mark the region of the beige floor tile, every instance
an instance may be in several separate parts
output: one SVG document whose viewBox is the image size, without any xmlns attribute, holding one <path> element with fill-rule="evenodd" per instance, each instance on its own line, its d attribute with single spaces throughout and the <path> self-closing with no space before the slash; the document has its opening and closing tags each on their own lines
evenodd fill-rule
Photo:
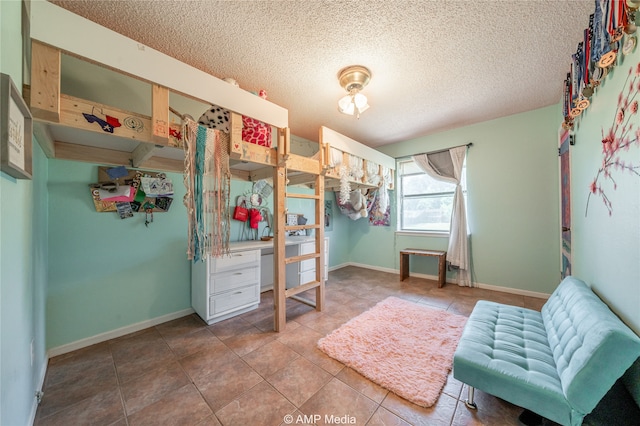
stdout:
<svg viewBox="0 0 640 426">
<path fill-rule="evenodd" d="M 234 400 L 221 409 L 216 411 L 216 415 L 223 425 L 245 425 L 276 426 L 281 424 L 284 420 L 286 415 L 291 414 L 295 411 L 295 407 L 289 401 L 266 382 L 264 381 L 243 394 L 240 398 Z"/>
<path fill-rule="evenodd" d="M 251 327 L 225 340 L 225 344 L 239 356 L 243 356 L 276 339 L 278 335 L 275 331 L 264 331 L 255 327 Z"/>
<path fill-rule="evenodd" d="M 123 384 L 121 388 L 127 414 L 130 415 L 151 404 L 161 399 L 167 394 L 172 391 L 180 388 L 190 383 L 190 380 L 176 360 L 167 366 L 152 370 L 137 378 Z"/>
<path fill-rule="evenodd" d="M 196 424 L 195 426 L 223 426 L 214 414 L 212 414 Z"/>
<path fill-rule="evenodd" d="M 291 362 L 288 366 L 287 366 L 265 379 L 277 390 L 298 408 L 328 382 L 333 376 L 314 364 L 302 357 Z"/>
<path fill-rule="evenodd" d="M 263 377 L 266 377 L 285 367 L 300 356 L 299 354 L 277 340 L 274 340 L 242 357 L 255 371 Z"/>
<path fill-rule="evenodd" d="M 38 418 L 35 425 L 62 426 L 86 424 L 99 425 L 109 425 L 125 417 L 125 415 L 119 390 L 117 388 L 112 390 L 97 393 L 47 417 Z"/>
<path fill-rule="evenodd" d="M 199 377 L 194 381 L 198 389 L 209 405 L 214 411 L 223 407 L 246 391 L 252 388 L 264 380 L 264 379 L 239 357 L 234 357 L 218 364 L 211 374 L 203 377 Z"/>
<path fill-rule="evenodd" d="M 189 384 L 167 394 L 164 398 L 138 411 L 132 415 L 128 416 L 129 426 L 138 426 L 147 425 L 151 426 L 162 425 L 194 425 L 208 417 L 213 413 L 193 384 Z"/>
<path fill-rule="evenodd" d="M 370 419 L 379 405 L 336 378 L 334 378 L 300 407 L 300 411 L 307 415 L 315 415 L 319 416 L 317 423 L 319 425 L 331 424 L 332 420 L 338 418 L 342 424 L 359 424 L 364 425 Z M 333 421 L 334 425 L 339 422 Z"/>
<path fill-rule="evenodd" d="M 221 365 L 239 358 L 233 351 L 223 344 L 220 344 L 211 349 L 193 354 L 179 360 L 184 370 L 190 377 L 197 385 L 200 379 L 218 371 Z"/>
<path fill-rule="evenodd" d="M 113 364 L 101 362 L 98 366 L 92 368 L 89 366 L 84 370 L 84 374 L 79 376 L 74 373 L 69 380 L 64 380 L 46 388 L 43 399 L 38 408 L 39 415 L 45 417 L 69 407 L 95 395 L 107 392 L 118 391 L 118 382 Z"/>
<path fill-rule="evenodd" d="M 450 424 L 456 408 L 457 400 L 445 394 L 441 394 L 435 405 L 429 408 L 420 407 L 393 394 L 389 393 L 381 405 L 383 407 L 409 423 L 413 425 L 432 425 L 437 426 Z"/>
<path fill-rule="evenodd" d="M 96 368 L 108 364 L 113 364 L 113 360 L 109 343 L 105 342 L 55 357 L 49 360 L 45 382 L 45 386 L 52 386 L 63 381 L 74 381 L 79 378 L 86 375 L 88 369 Z"/>
<path fill-rule="evenodd" d="M 324 336 L 324 335 L 301 324 L 300 326 L 292 329 L 288 329 L 277 335 L 277 340 L 291 348 L 293 350 L 301 354 L 308 352 L 316 346 L 318 340 Z"/>
<path fill-rule="evenodd" d="M 337 378 L 356 390 L 379 404 L 383 401 L 389 391 L 373 382 L 360 374 L 351 368 L 345 367 L 335 376 Z"/>
<path fill-rule="evenodd" d="M 206 323 L 195 314 L 192 314 L 155 326 L 158 331 L 165 339 L 174 336 L 181 336 L 196 331 L 200 330 L 206 327 Z"/>
<path fill-rule="evenodd" d="M 193 354 L 200 351 L 211 349 L 220 344 L 220 340 L 214 336 L 212 332 L 206 328 L 202 327 L 195 331 L 191 331 L 183 334 L 172 334 L 171 336 L 165 337 L 166 342 L 177 357 L 180 358 Z"/>
<path fill-rule="evenodd" d="M 378 407 L 378 408 L 372 417 L 367 423 L 366 426 L 411 426 L 411 424 L 405 421 L 399 417 L 382 407 Z"/>
<path fill-rule="evenodd" d="M 453 372 L 451 371 L 448 376 L 444 387 L 442 392 L 448 394 L 454 398 L 459 399 L 463 385 L 463 383 L 457 380 L 453 376 Z"/>
<path fill-rule="evenodd" d="M 113 358 L 116 363 L 122 363 L 127 362 L 138 357 L 143 350 L 151 345 L 164 343 L 162 336 L 155 327 L 153 327 L 123 336 L 109 341 Z"/>
<path fill-rule="evenodd" d="M 122 383 L 132 380 L 142 375 L 148 371 L 165 366 L 177 358 L 163 339 L 159 341 L 154 341 L 145 346 L 137 347 L 137 353 L 129 354 L 128 358 L 121 357 L 121 360 L 115 362 L 117 372 L 119 380 Z"/>
</svg>

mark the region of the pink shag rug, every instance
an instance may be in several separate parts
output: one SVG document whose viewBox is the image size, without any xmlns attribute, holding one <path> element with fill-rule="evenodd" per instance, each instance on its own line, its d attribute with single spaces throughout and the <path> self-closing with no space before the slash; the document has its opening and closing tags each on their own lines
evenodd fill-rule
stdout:
<svg viewBox="0 0 640 426">
<path fill-rule="evenodd" d="M 452 366 L 453 356 L 467 318 L 438 309 L 431 308 L 394 297 L 389 297 L 367 311 L 349 321 L 325 337 L 318 341 L 318 347 L 328 355 L 355 370 L 372 381 L 415 404 L 425 407 L 430 407 L 436 402 L 444 386 Z"/>
</svg>

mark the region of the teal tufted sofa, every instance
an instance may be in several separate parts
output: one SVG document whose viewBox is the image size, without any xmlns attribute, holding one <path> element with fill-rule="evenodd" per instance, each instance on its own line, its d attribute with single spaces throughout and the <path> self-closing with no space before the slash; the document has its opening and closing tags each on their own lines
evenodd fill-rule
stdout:
<svg viewBox="0 0 640 426">
<path fill-rule="evenodd" d="M 519 307 L 479 300 L 471 313 L 454 355 L 453 377 L 469 386 L 469 396 L 466 402 L 469 408 L 474 408 L 474 387 L 564 425 L 580 425 L 585 415 L 590 413 L 615 382 L 640 356 L 640 338 L 618 319 L 585 283 L 574 277 L 566 277 L 544 305 L 541 312 Z"/>
</svg>

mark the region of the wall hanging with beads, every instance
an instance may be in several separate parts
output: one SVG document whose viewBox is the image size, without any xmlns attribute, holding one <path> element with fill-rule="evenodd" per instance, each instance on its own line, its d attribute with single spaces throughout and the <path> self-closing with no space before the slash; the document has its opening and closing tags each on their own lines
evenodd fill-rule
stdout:
<svg viewBox="0 0 640 426">
<path fill-rule="evenodd" d="M 621 58 L 633 52 L 637 44 L 636 29 L 636 19 L 640 5 L 640 0 L 595 0 L 595 6 L 594 13 L 590 15 L 588 28 L 584 30 L 583 40 L 578 43 L 576 51 L 573 55 L 569 71 L 564 82 L 563 99 L 563 128 L 569 130 L 573 129 L 575 122 L 590 105 L 592 96 L 611 70 L 620 62 Z"/>
<path fill-rule="evenodd" d="M 89 185 L 96 212 L 117 212 L 121 219 L 133 217 L 135 213 L 144 213 L 146 226 L 153 222 L 153 214 L 159 212 L 167 212 L 173 201 L 173 182 L 163 173 L 134 170 L 121 167 L 98 167 L 98 182 Z"/>
</svg>

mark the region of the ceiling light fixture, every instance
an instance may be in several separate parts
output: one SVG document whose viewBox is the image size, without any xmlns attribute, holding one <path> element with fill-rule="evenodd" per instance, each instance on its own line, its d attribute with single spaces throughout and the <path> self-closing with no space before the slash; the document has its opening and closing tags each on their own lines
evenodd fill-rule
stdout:
<svg viewBox="0 0 640 426">
<path fill-rule="evenodd" d="M 338 74 L 339 84 L 349 93 L 338 101 L 338 108 L 341 113 L 349 115 L 355 115 L 359 119 L 361 113 L 369 108 L 368 102 L 366 96 L 359 92 L 369 83 L 371 76 L 370 70 L 363 66 L 356 65 L 343 68 Z"/>
</svg>

